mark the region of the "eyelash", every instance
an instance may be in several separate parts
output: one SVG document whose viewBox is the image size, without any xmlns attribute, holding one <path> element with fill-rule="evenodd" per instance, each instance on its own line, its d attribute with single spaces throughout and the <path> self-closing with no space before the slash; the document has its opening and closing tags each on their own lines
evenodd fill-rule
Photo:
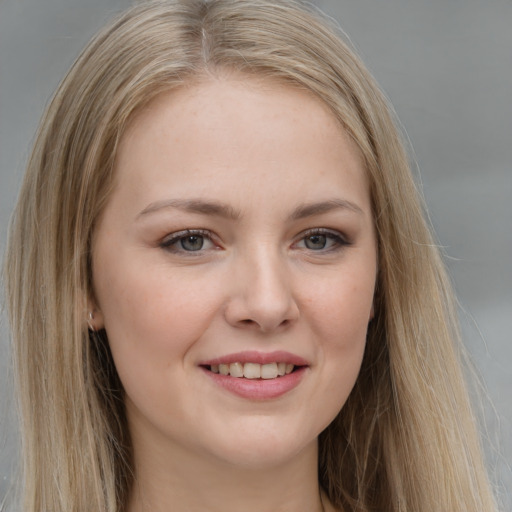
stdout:
<svg viewBox="0 0 512 512">
<path fill-rule="evenodd" d="M 187 238 L 192 237 L 200 237 L 214 244 L 212 234 L 208 230 L 196 229 L 189 229 L 181 231 L 172 234 L 168 236 L 161 242 L 160 247 L 170 252 L 177 253 L 188 253 L 192 254 L 196 252 L 198 253 L 202 252 L 202 247 L 196 251 L 188 251 L 183 248 L 179 248 L 175 247 L 179 242 Z"/>
<path fill-rule="evenodd" d="M 305 247 L 305 249 L 314 253 L 329 253 L 337 251 L 347 246 L 351 245 L 351 243 L 344 235 L 337 231 L 333 231 L 328 229 L 322 228 L 315 228 L 302 233 L 301 234 L 299 240 L 294 245 L 300 242 L 304 241 L 308 238 L 316 236 L 324 236 L 329 239 L 333 242 L 332 246 L 327 248 L 323 248 L 316 250 Z"/>
<path fill-rule="evenodd" d="M 185 253 L 191 256 L 195 253 L 205 252 L 202 246 L 196 250 L 187 250 L 182 247 L 176 247 L 179 243 L 189 237 L 200 237 L 209 242 L 215 245 L 211 231 L 200 229 L 189 229 L 170 234 L 160 243 L 160 247 L 172 253 Z M 336 251 L 352 244 L 344 235 L 336 231 L 332 231 L 324 228 L 315 228 L 302 233 L 298 239 L 293 245 L 294 246 L 301 242 L 305 242 L 307 238 L 318 236 L 324 236 L 332 241 L 333 245 L 327 248 L 321 248 L 317 250 L 306 247 L 302 249 L 315 253 L 328 253 Z"/>
</svg>

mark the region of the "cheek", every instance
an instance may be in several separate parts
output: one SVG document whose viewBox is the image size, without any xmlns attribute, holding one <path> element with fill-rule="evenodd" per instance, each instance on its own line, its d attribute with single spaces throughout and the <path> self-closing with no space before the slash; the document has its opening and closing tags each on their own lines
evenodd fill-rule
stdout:
<svg viewBox="0 0 512 512">
<path fill-rule="evenodd" d="M 184 361 L 189 350 L 208 326 L 215 311 L 215 297 L 211 291 L 219 287 L 205 285 L 200 288 L 194 286 L 186 276 L 177 276 L 161 266 L 139 268 L 119 260 L 114 263 L 104 259 L 105 265 L 99 267 L 96 276 L 98 301 L 104 318 L 105 327 L 118 372 L 124 384 L 128 385 L 128 381 L 140 381 L 149 380 L 160 371 L 166 371 L 172 365 L 180 364 Z"/>
<path fill-rule="evenodd" d="M 374 274 L 366 272 L 369 267 L 365 266 L 366 273 L 354 271 L 341 274 L 323 287 L 318 289 L 310 304 L 310 312 L 311 324 L 321 347 L 321 361 L 323 376 L 325 403 L 325 410 L 328 414 L 327 423 L 332 420 L 343 406 L 353 387 L 359 373 L 366 344 L 368 324 L 370 320 L 374 289 Z"/>
<path fill-rule="evenodd" d="M 375 281 L 375 273 L 368 272 L 369 266 L 362 266 L 348 269 L 335 275 L 330 279 L 324 281 L 322 286 L 316 286 L 314 295 L 309 297 L 309 314 L 312 324 L 326 344 L 334 350 L 344 350 L 356 345 L 364 345 L 367 330 L 371 315 L 373 301 Z"/>
</svg>

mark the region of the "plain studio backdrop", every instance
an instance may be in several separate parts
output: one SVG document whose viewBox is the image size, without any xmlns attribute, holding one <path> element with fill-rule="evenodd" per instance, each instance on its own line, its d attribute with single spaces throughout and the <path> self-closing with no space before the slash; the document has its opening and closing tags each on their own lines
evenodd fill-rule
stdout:
<svg viewBox="0 0 512 512">
<path fill-rule="evenodd" d="M 512 33 L 512 0 L 318 0 L 316 4 L 338 21 L 392 102 L 411 142 L 430 214 L 460 300 L 464 338 L 483 381 L 488 400 L 484 407 L 484 443 L 492 477 L 497 486 L 503 511 L 512 511 L 512 353 Z M 0 0 L 0 251 L 4 252 L 7 227 L 38 122 L 51 93 L 86 42 L 112 15 L 131 4 L 131 0 Z M 0 340 L 0 502 L 13 478 L 17 440 L 9 372 L 8 337 L 5 314 L 1 317 Z"/>
</svg>

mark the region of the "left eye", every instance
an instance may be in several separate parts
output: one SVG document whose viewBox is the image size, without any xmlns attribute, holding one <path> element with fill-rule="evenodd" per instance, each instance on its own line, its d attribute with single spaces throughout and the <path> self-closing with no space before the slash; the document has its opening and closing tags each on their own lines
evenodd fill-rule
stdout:
<svg viewBox="0 0 512 512">
<path fill-rule="evenodd" d="M 304 243 L 306 248 L 313 250 L 320 250 L 325 248 L 329 240 L 326 235 L 322 234 L 317 235 L 311 235 L 305 238 L 304 239 Z"/>
<path fill-rule="evenodd" d="M 190 235 L 179 240 L 179 245 L 180 243 L 181 248 L 187 251 L 197 251 L 203 248 L 205 242 L 205 238 L 201 235 Z"/>
<path fill-rule="evenodd" d="M 209 234 L 201 231 L 195 231 L 187 230 L 187 231 L 175 233 L 167 237 L 161 244 L 162 247 L 171 252 L 196 252 L 204 250 L 212 249 L 214 245 Z"/>
<path fill-rule="evenodd" d="M 313 251 L 324 251 L 337 248 L 341 246 L 348 245 L 348 243 L 341 235 L 334 232 L 326 231 L 314 231 L 305 234 L 295 245 L 297 247 L 307 249 Z"/>
</svg>

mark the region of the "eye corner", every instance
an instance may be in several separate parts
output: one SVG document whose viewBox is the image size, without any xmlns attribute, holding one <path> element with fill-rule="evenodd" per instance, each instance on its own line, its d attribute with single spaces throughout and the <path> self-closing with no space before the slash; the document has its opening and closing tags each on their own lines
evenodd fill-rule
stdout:
<svg viewBox="0 0 512 512">
<path fill-rule="evenodd" d="M 198 256 L 210 251 L 221 249 L 220 245 L 214 240 L 214 236 L 209 230 L 199 229 L 185 229 L 166 235 L 159 243 L 159 247 L 169 253 L 187 256 Z"/>
<path fill-rule="evenodd" d="M 327 228 L 313 228 L 302 232 L 298 236 L 292 246 L 301 250 L 307 251 L 311 253 L 326 254 L 341 250 L 348 246 L 352 245 L 352 241 L 342 232 L 338 230 Z"/>
</svg>

